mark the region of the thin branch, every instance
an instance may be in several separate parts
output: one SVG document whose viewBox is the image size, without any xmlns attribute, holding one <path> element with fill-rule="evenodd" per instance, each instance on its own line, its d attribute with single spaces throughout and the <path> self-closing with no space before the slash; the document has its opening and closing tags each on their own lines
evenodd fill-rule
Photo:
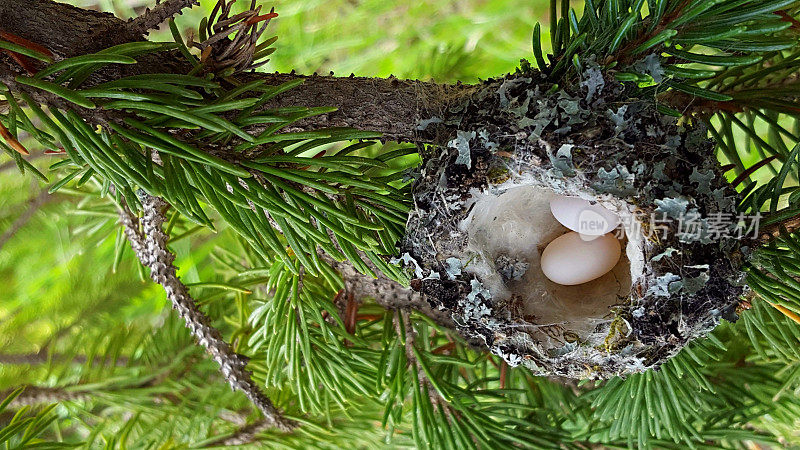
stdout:
<svg viewBox="0 0 800 450">
<path fill-rule="evenodd" d="M 322 253 L 318 255 L 328 264 L 341 275 L 345 284 L 345 291 L 341 297 L 347 299 L 351 294 L 355 300 L 372 299 L 378 304 L 388 310 L 413 309 L 429 317 L 438 324 L 449 329 L 454 329 L 455 325 L 449 313 L 433 308 L 423 296 L 422 294 L 387 277 L 374 266 L 366 257 L 362 258 L 371 269 L 377 274 L 377 278 L 362 274 L 346 261 L 340 262 Z"/>
<path fill-rule="evenodd" d="M 210 325 L 211 321 L 199 308 L 186 287 L 176 274 L 176 268 L 173 263 L 175 257 L 167 248 L 167 236 L 161 228 L 165 219 L 164 211 L 167 205 L 162 199 L 141 192 L 141 201 L 144 213 L 141 223 L 126 207 L 120 211 L 120 220 L 125 228 L 125 233 L 135 253 L 143 265 L 150 268 L 153 281 L 163 286 L 169 299 L 196 339 L 220 366 L 222 374 L 234 390 L 242 391 L 262 413 L 266 422 L 270 425 L 284 431 L 292 430 L 297 424 L 283 416 L 252 380 L 250 371 L 246 369 L 248 358 L 234 352 L 228 343 L 224 341 L 219 331 Z"/>
<path fill-rule="evenodd" d="M 263 108 L 336 106 L 337 111 L 301 120 L 284 131 L 314 130 L 323 127 L 349 127 L 383 133 L 385 140 L 446 143 L 455 134 L 456 124 L 434 123 L 420 130 L 420 121 L 437 117 L 445 121 L 451 108 L 456 108 L 479 89 L 480 85 L 444 84 L 415 80 L 402 80 L 392 77 L 384 78 L 317 76 L 307 76 L 291 73 L 248 73 L 236 75 L 240 83 L 260 80 L 271 86 L 291 81 L 304 80 L 303 85 L 277 96 L 269 101 Z M 128 30 L 129 23 L 107 14 L 102 14 L 47 0 L 29 0 L 31 4 L 22 9 L 16 0 L 0 0 L 0 13 L 5 31 L 12 33 L 48 48 L 60 59 L 95 52 L 111 46 L 143 39 Z M 167 55 L 159 53 L 138 56 L 136 65 L 111 65 L 99 71 L 87 82 L 87 86 L 117 79 L 124 76 L 149 73 L 188 73 L 193 67 L 177 53 Z M 12 83 L 17 74 L 9 65 L 0 70 L 3 80 L 12 91 L 24 90 L 38 94 L 34 99 L 63 109 L 73 109 L 90 123 L 103 125 L 118 118 L 110 111 L 99 109 L 85 110 L 71 106 L 39 91 Z M 253 128 L 252 133 L 259 133 L 258 127 Z"/>
<path fill-rule="evenodd" d="M 270 424 L 265 420 L 261 420 L 250 424 L 242 426 L 231 434 L 225 435 L 204 444 L 203 448 L 221 446 L 236 446 L 250 444 L 258 441 L 258 434 L 267 430 L 270 428 Z"/>
<path fill-rule="evenodd" d="M 80 401 L 90 398 L 91 394 L 87 392 L 76 391 L 72 391 L 56 387 L 45 387 L 27 386 L 24 391 L 11 402 L 9 406 L 13 408 L 19 408 L 25 406 L 33 406 L 57 403 L 68 401 Z M 11 391 L 0 393 L 0 399 L 5 398 Z"/>
<path fill-rule="evenodd" d="M 38 353 L 20 354 L 0 354 L 0 364 L 11 365 L 35 365 L 47 363 L 49 361 L 60 361 L 69 358 L 60 354 L 56 354 L 50 355 L 46 352 L 36 352 Z M 77 355 L 69 359 L 71 363 L 81 365 L 87 363 L 87 357 L 84 355 Z M 92 365 L 106 365 L 106 358 L 95 356 L 92 361 Z M 116 359 L 115 366 L 126 366 L 128 363 L 128 358 L 123 356 Z"/>
<path fill-rule="evenodd" d="M 46 354 L 39 352 L 40 353 L 20 354 L 0 354 L 0 365 L 35 365 L 42 364 L 48 361 L 48 357 Z"/>
<path fill-rule="evenodd" d="M 109 122 L 122 123 L 123 119 L 126 115 L 119 112 L 101 109 L 90 109 L 79 106 L 65 100 L 57 95 L 16 82 L 17 73 L 4 66 L 0 65 L 0 82 L 12 91 L 16 93 L 23 92 L 30 96 L 33 100 L 49 107 L 54 107 L 64 111 L 73 111 L 88 123 L 98 125 L 102 125 L 107 127 Z"/>
<path fill-rule="evenodd" d="M 62 59 L 83 54 L 96 52 L 105 48 L 135 40 L 141 40 L 141 36 L 132 35 L 127 29 L 127 22 L 116 18 L 113 14 L 80 8 L 64 3 L 47 0 L 0 0 L 0 21 L 4 32 L 11 33 L 43 46 L 56 55 L 56 59 Z"/>
<path fill-rule="evenodd" d="M 11 226 L 0 235 L 0 251 L 8 241 L 23 227 L 33 218 L 38 210 L 51 198 L 47 190 L 44 190 L 35 197 L 29 200 L 25 210 L 11 225 Z"/>
<path fill-rule="evenodd" d="M 419 380 L 422 386 L 426 389 L 432 405 L 437 405 L 448 411 L 450 407 L 446 401 L 433 386 L 419 363 L 413 350 L 416 342 L 416 333 L 411 322 L 409 310 L 398 309 L 395 321 L 396 330 L 400 335 L 401 327 L 401 322 L 404 330 L 405 346 L 406 357 L 410 366 L 417 370 Z"/>
<path fill-rule="evenodd" d="M 14 168 L 18 167 L 15 161 L 8 161 L 0 165 L 0 173 L 2 173 L 13 168 Z"/>
<path fill-rule="evenodd" d="M 780 237 L 784 233 L 788 234 L 800 230 L 800 214 L 798 214 L 787 218 L 773 224 L 762 227 L 759 231 L 760 241 L 765 244 L 774 239 Z"/>
<path fill-rule="evenodd" d="M 50 387 L 26 386 L 22 393 L 9 404 L 10 408 L 15 410 L 27 406 L 37 406 L 74 401 L 76 402 L 96 400 L 103 401 L 104 392 L 95 390 L 83 390 L 79 384 L 69 387 Z M 210 406 L 205 407 L 209 413 L 214 412 L 218 418 L 239 427 L 238 431 L 229 437 L 221 438 L 219 442 L 231 442 L 231 446 L 234 442 L 246 443 L 256 441 L 255 434 L 270 428 L 266 420 L 262 420 L 247 426 L 247 414 L 238 411 L 226 410 L 217 410 Z M 183 400 L 170 392 L 165 394 L 154 394 L 152 400 L 155 405 L 168 403 L 175 405 Z M 15 390 L 13 388 L 0 392 L 0 400 L 4 399 Z M 246 441 L 246 430 L 253 430 L 254 434 L 250 437 L 250 441 Z M 146 388 L 154 385 L 152 380 L 137 387 Z M 6 413 L 0 415 L 0 422 L 7 421 L 10 417 L 5 417 Z M 238 434 L 240 437 L 240 441 L 233 440 Z"/>
<path fill-rule="evenodd" d="M 0 173 L 13 169 L 17 169 L 17 163 L 12 160 L 4 163 L 0 164 Z M 39 153 L 28 156 L 26 159 L 28 163 L 48 155 L 42 153 Z"/>
<path fill-rule="evenodd" d="M 147 8 L 143 14 L 128 21 L 127 28 L 132 35 L 143 36 L 147 34 L 150 30 L 157 28 L 163 23 L 177 14 L 180 14 L 183 9 L 192 7 L 199 4 L 199 0 L 167 0 L 162 3 L 160 3 L 151 9 Z"/>
</svg>

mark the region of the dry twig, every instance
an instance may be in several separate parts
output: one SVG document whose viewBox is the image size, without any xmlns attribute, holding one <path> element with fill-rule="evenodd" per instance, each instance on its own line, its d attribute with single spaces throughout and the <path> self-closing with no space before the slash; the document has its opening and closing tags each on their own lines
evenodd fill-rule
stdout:
<svg viewBox="0 0 800 450">
<path fill-rule="evenodd" d="M 126 26 L 132 35 L 143 36 L 177 14 L 180 14 L 183 9 L 192 7 L 199 4 L 199 0 L 167 0 L 161 3 L 158 3 L 155 7 L 146 9 L 144 13 L 138 17 L 129 20 Z"/>
</svg>

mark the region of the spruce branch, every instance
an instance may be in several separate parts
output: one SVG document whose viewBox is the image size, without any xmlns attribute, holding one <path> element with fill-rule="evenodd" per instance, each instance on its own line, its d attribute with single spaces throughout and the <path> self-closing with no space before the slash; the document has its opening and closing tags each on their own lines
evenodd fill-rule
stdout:
<svg viewBox="0 0 800 450">
<path fill-rule="evenodd" d="M 198 0 L 166 0 L 162 2 L 158 1 L 156 6 L 151 9 L 147 8 L 144 13 L 137 17 L 129 20 L 127 24 L 127 28 L 132 35 L 142 36 L 146 35 L 149 31 L 158 27 L 164 22 L 178 14 L 180 14 L 183 9 L 192 7 L 200 4 Z"/>
<path fill-rule="evenodd" d="M 19 409 L 26 406 L 39 406 L 51 404 L 68 402 L 113 403 L 108 394 L 113 394 L 117 389 L 99 389 L 79 384 L 68 386 L 54 387 L 23 385 L 21 387 L 0 391 L 0 400 L 22 388 L 21 393 L 8 405 L 13 409 Z M 153 387 L 164 383 L 170 379 L 163 375 L 153 379 L 149 379 L 143 383 L 130 386 L 123 386 L 118 390 L 128 396 L 133 396 L 131 389 L 140 389 L 155 405 L 179 405 L 187 400 L 170 392 L 163 393 L 157 390 L 153 393 L 148 390 Z M 225 409 L 221 410 L 209 405 L 204 408 L 209 411 L 213 411 L 216 417 L 235 426 L 239 427 L 239 431 L 252 430 L 264 431 L 275 426 L 264 418 L 247 426 L 247 414 L 239 411 Z"/>
<path fill-rule="evenodd" d="M 223 340 L 219 331 L 210 325 L 210 320 L 199 308 L 178 276 L 173 262 L 175 257 L 167 248 L 167 235 L 162 231 L 162 226 L 165 221 L 164 210 L 168 205 L 162 200 L 141 192 L 141 201 L 144 213 L 140 222 L 126 206 L 120 212 L 120 219 L 132 248 L 142 264 L 150 269 L 153 281 L 164 287 L 168 297 L 200 345 L 204 347 L 218 364 L 223 375 L 234 390 L 242 391 L 263 414 L 265 419 L 270 425 L 283 431 L 290 431 L 298 425 L 294 422 L 285 418 L 252 380 L 250 371 L 246 367 L 248 359 L 234 352 L 228 343 Z"/>
<path fill-rule="evenodd" d="M 767 243 L 772 240 L 779 237 L 784 233 L 788 234 L 797 231 L 800 227 L 800 214 L 797 214 L 762 227 L 759 231 L 760 239 L 762 243 Z"/>
<path fill-rule="evenodd" d="M 73 111 L 89 123 L 106 126 L 110 123 L 115 122 L 121 122 L 125 116 L 117 111 L 110 110 L 88 109 L 70 102 L 61 97 L 52 93 L 30 87 L 18 82 L 16 73 L 9 68 L 0 65 L 0 90 L 4 86 L 13 93 L 23 93 L 29 96 L 31 99 L 49 107 L 54 107 L 64 111 Z"/>
<path fill-rule="evenodd" d="M 101 84 L 108 61 L 116 65 L 136 64 L 139 70 L 149 72 L 146 58 L 132 59 L 127 53 L 142 46 L 135 41 L 91 55 L 66 59 L 47 67 L 33 77 L 20 76 L 11 68 L 0 68 L 0 78 L 11 92 L 5 96 L 18 117 L 27 117 L 17 103 L 27 103 L 58 138 L 76 168 L 68 177 L 99 175 L 115 187 L 130 205 L 136 205 L 136 187 L 169 202 L 174 208 L 200 225 L 214 226 L 193 194 L 195 188 L 224 219 L 263 253 L 276 249 L 283 260 L 290 258 L 267 224 L 273 218 L 306 270 L 315 273 L 317 245 L 328 251 L 338 245 L 330 255 L 339 260 L 359 249 L 383 271 L 398 280 L 404 277 L 382 259 L 401 236 L 407 201 L 408 184 L 402 181 L 402 169 L 379 173 L 378 169 L 390 169 L 389 161 L 415 152 L 409 147 L 373 159 L 347 155 L 374 143 L 363 140 L 380 137 L 380 133 L 322 126 L 311 132 L 296 132 L 297 121 L 334 112 L 335 108 L 300 106 L 292 98 L 286 108 L 270 101 L 300 83 L 291 79 L 269 86 L 261 76 L 249 82 L 245 76 L 235 82 L 212 71 L 218 82 L 196 76 L 211 57 L 235 72 L 264 57 L 271 40 L 255 45 L 273 13 L 258 16 L 258 8 L 228 18 L 231 3 L 221 1 L 209 19 L 214 35 L 204 40 L 203 59 L 185 74 L 172 72 L 174 66 L 156 74 L 113 78 Z M 376 95 L 389 102 L 398 101 L 397 111 L 409 115 L 401 129 L 417 136 L 421 109 L 408 103 L 419 99 L 419 95 L 407 95 L 395 85 L 417 90 L 419 83 L 389 79 L 390 95 Z M 173 25 L 176 43 L 143 46 L 172 59 L 166 50 L 179 47 L 191 65 L 193 58 Z M 376 80 L 364 79 L 365 92 L 357 94 L 328 86 L 330 90 L 352 98 L 367 95 L 359 104 L 370 105 Z M 324 148 L 313 157 L 301 153 L 331 143 L 359 140 L 335 154 Z M 45 131 L 28 126 L 44 146 L 57 146 Z M 165 164 L 151 165 L 145 152 L 160 150 Z M 330 204 L 352 201 L 355 206 L 346 212 Z M 249 205 L 244 217 L 224 210 Z M 163 91 L 180 97 L 179 102 L 165 102 Z M 373 273 L 361 261 L 353 263 L 364 273 Z M 299 143 L 296 153 L 286 153 L 285 146 Z M 380 113 L 372 115 L 396 125 L 392 118 Z M 315 228 L 318 224 L 333 232 L 334 238 Z M 51 120 L 35 102 L 48 107 Z M 246 93 L 249 98 L 227 102 Z M 230 29 L 237 31 L 229 44 Z M 196 123 L 203 131 L 191 130 Z M 216 9 L 222 9 L 217 22 Z M 156 94 L 141 92 L 155 89 Z M 363 230 L 351 230 L 351 224 Z M 160 83 L 150 83 L 155 76 Z"/>
<path fill-rule="evenodd" d="M 127 28 L 127 22 L 117 18 L 111 14 L 77 7 L 51 0 L 28 0 L 23 4 L 13 0 L 0 0 L 0 17 L 4 32 L 12 33 L 43 46 L 56 55 L 60 59 L 96 51 L 129 41 L 141 40 L 141 36 L 132 35 Z"/>
<path fill-rule="evenodd" d="M 99 175 L 111 181 L 130 204 L 136 204 L 135 186 L 163 198 L 182 214 L 199 224 L 213 226 L 189 186 L 196 188 L 224 219 L 264 253 L 268 246 L 286 260 L 290 257 L 275 236 L 256 232 L 275 228 L 289 233 L 289 244 L 308 271 L 318 265 L 304 255 L 315 254 L 318 243 L 329 252 L 337 239 L 340 248 L 330 253 L 336 258 L 355 251 L 344 239 L 352 243 L 384 271 L 393 272 L 392 267 L 377 259 L 387 252 L 402 235 L 401 226 L 408 203 L 406 196 L 408 184 L 402 181 L 402 167 L 391 169 L 386 162 L 415 152 L 413 147 L 405 147 L 375 158 L 364 158 L 347 154 L 375 143 L 363 140 L 376 137 L 376 133 L 337 129 L 323 129 L 308 133 L 276 133 L 296 120 L 297 116 L 282 117 L 279 123 L 254 136 L 253 123 L 245 114 L 229 120 L 221 115 L 211 115 L 190 98 L 200 94 L 181 86 L 197 86 L 219 89 L 219 83 L 188 75 L 166 74 L 152 75 L 163 82 L 162 88 L 190 95 L 186 105 L 165 104 L 160 96 L 127 91 L 132 88 L 147 89 L 153 87 L 150 76 L 134 76 L 118 80 L 124 90 L 87 91 L 110 99 L 84 108 L 86 90 L 66 92 L 52 83 L 30 91 L 29 86 L 38 84 L 35 78 L 3 77 L 0 69 L 0 80 L 6 80 L 10 92 L 5 95 L 18 117 L 28 118 L 18 104 L 26 103 L 59 139 L 75 170 L 56 187 L 62 186 L 80 172 Z M 223 113 L 267 100 L 287 86 L 270 87 L 248 84 L 256 96 L 243 101 L 223 102 L 243 93 L 235 88 L 217 93 L 221 103 L 211 106 Z M 330 149 L 323 149 L 314 156 L 288 153 L 282 150 L 283 142 L 302 143 L 301 150 L 311 150 L 336 141 L 344 142 L 360 140 L 340 150 L 341 154 L 325 155 Z M 58 146 L 42 130 L 28 124 L 26 130 L 37 137 L 41 144 L 52 148 Z M 334 210 L 329 204 L 344 201 L 349 194 L 359 210 Z M 146 151 L 162 151 L 161 160 L 154 165 L 147 163 Z M 320 109 L 301 109 L 301 117 L 319 115 Z M 185 124 L 198 122 L 205 129 L 201 132 L 190 130 Z M 148 125 L 132 117 L 157 115 Z M 366 233 L 354 233 L 344 222 L 359 225 Z M 234 215 L 224 211 L 244 205 L 250 207 Z M 319 223 L 333 233 L 328 235 L 313 227 Z M 275 140 L 279 141 L 277 155 L 274 147 L 263 147 Z M 38 104 L 47 105 L 52 120 Z M 61 67 L 72 65 L 74 60 L 64 60 Z M 372 175 L 376 168 L 391 170 Z M 232 142 L 227 135 L 232 132 L 238 137 Z M 95 54 L 92 58 L 105 59 L 106 55 Z M 365 273 L 370 271 L 363 264 L 358 267 Z M 368 218 L 358 216 L 359 212 L 367 212 Z M 119 87 L 114 81 L 105 87 Z M 61 70 L 48 68 L 52 74 Z M 345 193 L 347 185 L 355 188 Z M 54 92 L 63 94 L 51 99 Z M 77 77 L 74 69 L 69 76 Z"/>
</svg>

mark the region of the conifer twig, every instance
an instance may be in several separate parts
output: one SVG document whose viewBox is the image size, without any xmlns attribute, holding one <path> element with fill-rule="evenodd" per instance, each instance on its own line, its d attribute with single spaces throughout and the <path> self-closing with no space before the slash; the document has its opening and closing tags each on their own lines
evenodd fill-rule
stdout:
<svg viewBox="0 0 800 450">
<path fill-rule="evenodd" d="M 88 401 L 103 401 L 104 394 L 115 391 L 112 389 L 108 391 L 91 389 L 87 389 L 80 384 L 70 386 L 54 387 L 23 385 L 24 389 L 9 405 L 15 410 L 27 406 L 39 406 L 57 403 Z M 223 441 L 231 446 L 235 442 L 244 443 L 253 442 L 257 439 L 254 435 L 271 427 L 267 421 L 263 419 L 247 426 L 247 415 L 236 411 L 218 410 L 210 405 L 205 408 L 215 413 L 219 419 L 239 427 L 237 432 L 227 438 L 222 438 L 213 442 L 217 443 Z M 173 394 L 167 393 L 154 393 L 151 400 L 155 404 L 177 404 L 181 399 Z M 163 382 L 165 377 L 159 376 L 156 383 L 153 379 L 133 387 L 147 389 Z M 244 436 L 244 430 L 251 430 L 252 436 L 249 441 L 242 440 L 238 441 L 231 440 L 235 436 L 240 435 Z M 0 391 L 0 399 L 6 398 L 14 392 L 16 388 Z M 131 389 L 131 387 L 123 387 L 119 390 Z M 210 442 L 205 446 L 211 446 Z"/>
<path fill-rule="evenodd" d="M 213 447 L 221 445 L 226 446 L 235 446 L 249 444 L 255 442 L 258 434 L 270 428 L 270 424 L 264 420 L 258 420 L 260 421 L 245 425 L 239 428 L 230 435 L 220 437 L 204 444 L 203 448 Z"/>
<path fill-rule="evenodd" d="M 11 225 L 11 226 L 0 235 L 0 251 L 8 241 L 23 227 L 34 217 L 36 213 L 48 200 L 50 196 L 48 190 L 44 190 L 35 197 L 29 200 L 25 210 Z"/>
<path fill-rule="evenodd" d="M 66 401 L 78 401 L 88 399 L 92 394 L 80 391 L 73 391 L 58 387 L 48 387 L 26 386 L 25 390 L 11 402 L 10 406 L 14 408 L 19 408 L 25 406 L 33 406 L 47 404 L 58 403 Z M 1 392 L 0 398 L 4 398 L 11 392 Z"/>
<path fill-rule="evenodd" d="M 762 227 L 759 231 L 760 239 L 762 243 L 766 243 L 776 238 L 780 237 L 782 233 L 789 234 L 794 232 L 800 229 L 800 214 L 789 217 L 773 224 Z"/>
<path fill-rule="evenodd" d="M 156 28 L 163 23 L 177 14 L 180 14 L 183 9 L 192 7 L 199 4 L 199 0 L 166 0 L 151 9 L 147 8 L 143 14 L 128 21 L 126 26 L 131 33 L 138 36 L 144 36 L 148 31 Z"/>
<path fill-rule="evenodd" d="M 418 361 L 413 348 L 416 344 L 416 332 L 413 328 L 410 317 L 410 310 L 397 309 L 397 314 L 399 318 L 395 320 L 396 329 L 399 334 L 402 326 L 404 330 L 405 346 L 405 351 L 408 362 L 418 373 L 418 377 L 422 385 L 427 391 L 429 397 L 432 404 L 442 406 L 449 411 L 449 406 L 446 401 L 436 390 Z"/>
<path fill-rule="evenodd" d="M 262 413 L 267 424 L 283 431 L 289 431 L 296 427 L 296 423 L 284 417 L 252 380 L 250 371 L 246 369 L 248 358 L 234 352 L 228 343 L 224 341 L 219 331 L 210 324 L 210 319 L 201 311 L 176 273 L 176 268 L 173 263 L 175 256 L 167 248 L 167 236 L 162 229 L 165 218 L 164 211 L 168 204 L 162 200 L 141 192 L 141 201 L 144 212 L 141 222 L 125 205 L 120 212 L 120 220 L 125 229 L 125 234 L 140 262 L 151 270 L 151 278 L 165 289 L 168 298 L 183 319 L 193 335 L 219 365 L 223 375 L 234 390 L 242 391 Z"/>
<path fill-rule="evenodd" d="M 345 294 L 352 295 L 356 301 L 366 298 L 370 298 L 385 309 L 390 310 L 410 309 L 415 310 L 431 318 L 439 325 L 451 329 L 455 326 L 449 314 L 431 307 L 422 294 L 395 281 L 390 279 L 380 272 L 366 257 L 362 258 L 369 267 L 377 274 L 376 278 L 361 273 L 351 264 L 345 261 L 341 262 L 321 253 L 319 256 L 328 264 L 341 275 L 345 283 Z"/>
<path fill-rule="evenodd" d="M 69 360 L 72 364 L 85 364 L 89 359 L 84 355 L 76 355 L 73 357 L 68 357 L 58 354 L 50 354 L 46 351 L 40 351 L 36 353 L 20 354 L 0 354 L 0 364 L 11 365 L 35 365 L 47 363 L 51 360 L 61 361 L 65 361 Z M 129 362 L 127 357 L 121 356 L 114 361 L 114 365 L 119 366 L 125 366 Z M 106 365 L 105 359 L 99 356 L 95 356 L 92 360 L 92 365 Z"/>
</svg>

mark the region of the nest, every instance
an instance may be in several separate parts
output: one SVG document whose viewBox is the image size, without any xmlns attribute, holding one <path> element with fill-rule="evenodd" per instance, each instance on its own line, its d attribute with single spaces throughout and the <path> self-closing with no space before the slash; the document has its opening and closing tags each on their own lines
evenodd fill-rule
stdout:
<svg viewBox="0 0 800 450">
<path fill-rule="evenodd" d="M 736 320 L 735 309 L 745 289 L 741 267 L 747 253 L 746 241 L 715 229 L 712 217 L 736 218 L 737 192 L 724 180 L 705 129 L 660 113 L 652 99 L 634 99 L 624 85 L 606 78 L 598 69 L 588 69 L 572 90 L 550 86 L 539 73 L 519 74 L 485 82 L 467 101 L 451 109 L 446 116 L 423 121 L 456 127 L 459 131 L 446 148 L 431 147 L 413 185 L 415 208 L 410 217 L 401 257 L 413 274 L 412 287 L 424 294 L 432 307 L 449 313 L 463 337 L 481 342 L 512 366 L 523 365 L 538 374 L 582 378 L 602 378 L 636 372 L 660 365 L 690 341 L 711 331 L 723 319 Z M 545 244 L 566 231 L 549 213 L 549 200 L 556 195 L 578 196 L 617 212 L 626 224 L 621 239 L 624 254 L 612 271 L 599 279 L 577 286 L 559 286 L 544 278 L 538 263 Z M 684 225 L 688 217 L 696 222 L 697 234 L 687 234 Z"/>
</svg>

